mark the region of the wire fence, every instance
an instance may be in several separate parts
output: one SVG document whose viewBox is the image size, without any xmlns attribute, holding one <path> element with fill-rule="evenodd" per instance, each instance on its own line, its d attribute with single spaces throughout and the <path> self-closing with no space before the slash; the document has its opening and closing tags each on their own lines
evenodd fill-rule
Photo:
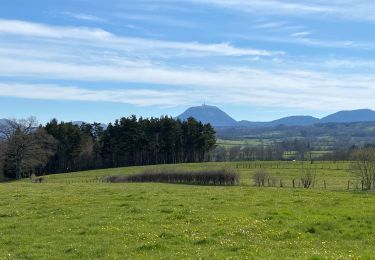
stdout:
<svg viewBox="0 0 375 260">
<path fill-rule="evenodd" d="M 361 180 L 349 179 L 346 181 L 340 181 L 340 183 L 336 183 L 331 180 L 314 180 L 308 188 L 304 187 L 303 180 L 300 178 L 276 178 L 270 177 L 265 180 L 265 184 L 261 188 L 279 188 L 302 189 L 313 189 L 334 190 L 338 190 L 359 191 L 364 189 L 363 183 Z M 53 179 L 45 178 L 40 181 L 31 180 L 32 183 L 51 184 L 75 185 L 90 184 L 105 184 L 110 185 L 111 183 L 105 178 L 98 178 L 78 179 Z M 253 182 L 249 182 L 245 183 L 240 180 L 240 184 L 237 186 L 254 187 L 259 187 Z"/>
<path fill-rule="evenodd" d="M 236 163 L 236 168 L 239 169 L 300 169 L 303 167 L 307 167 L 307 166 L 312 169 L 319 170 L 350 170 L 352 162 L 340 162 L 312 163 L 308 161 L 305 161 L 301 162 L 297 161 L 295 162 L 277 162 L 273 163 L 267 162 L 248 162 Z"/>
<path fill-rule="evenodd" d="M 351 168 L 352 162 L 344 161 L 327 161 L 321 162 L 299 161 L 291 161 L 263 162 L 256 161 L 252 162 L 242 162 L 234 163 L 231 165 L 241 172 L 241 178 L 239 186 L 257 187 L 257 186 L 252 179 L 253 173 L 257 170 L 261 170 L 270 171 L 274 176 L 268 176 L 262 187 L 285 188 L 294 188 L 292 189 L 306 188 L 302 179 L 303 169 L 310 169 L 314 174 L 314 178 L 308 188 L 309 189 L 338 190 L 363 190 L 364 186 L 362 181 L 354 175 L 350 176 L 343 174 L 341 175 L 340 171 L 346 171 L 351 174 Z M 82 176 L 77 177 L 73 176 L 69 176 L 66 178 L 60 178 L 38 177 L 30 180 L 34 183 L 47 183 L 64 184 L 68 185 L 73 184 L 109 184 L 107 176 L 94 176 L 96 177 Z M 327 171 L 337 171 L 334 177 L 326 173 Z M 286 174 L 281 172 L 284 170 L 292 170 L 291 173 Z M 319 171 L 325 170 L 324 174 L 319 172 Z"/>
</svg>

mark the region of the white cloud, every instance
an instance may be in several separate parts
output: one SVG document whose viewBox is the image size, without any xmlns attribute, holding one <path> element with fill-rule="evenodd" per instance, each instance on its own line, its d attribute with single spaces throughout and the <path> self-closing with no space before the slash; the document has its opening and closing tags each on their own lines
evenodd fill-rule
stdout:
<svg viewBox="0 0 375 260">
<path fill-rule="evenodd" d="M 373 42 L 354 41 L 346 40 L 335 40 L 315 39 L 311 37 L 292 37 L 270 36 L 264 36 L 236 34 L 229 34 L 226 36 L 238 39 L 242 39 L 260 41 L 276 43 L 280 43 L 295 44 L 300 45 L 321 47 L 325 48 L 348 49 L 371 50 L 375 49 L 375 43 Z"/>
<path fill-rule="evenodd" d="M 354 58 L 350 59 L 328 59 L 321 63 L 321 66 L 324 66 L 330 69 L 340 69 L 344 68 L 352 70 L 361 70 L 361 71 L 365 70 L 369 70 L 374 71 L 375 67 L 375 62 L 374 60 L 370 60 L 358 59 L 359 58 L 353 59 Z"/>
<path fill-rule="evenodd" d="M 16 35 L 20 36 L 46 38 L 65 40 L 73 39 L 81 41 L 81 44 L 104 45 L 121 49 L 126 50 L 127 48 L 148 50 L 157 49 L 163 49 L 170 53 L 171 51 L 178 52 L 187 52 L 193 54 L 227 56 L 270 56 L 284 54 L 281 52 L 274 52 L 265 50 L 237 48 L 228 43 L 210 44 L 205 44 L 194 42 L 181 42 L 165 41 L 149 39 L 117 36 L 104 30 L 96 28 L 64 27 L 51 26 L 15 20 L 0 20 L 0 34 Z"/>
<path fill-rule="evenodd" d="M 375 6 L 373 0 L 332 0 L 328 1 L 324 0 L 264 0 L 182 0 L 182 1 L 199 4 L 209 4 L 225 8 L 229 8 L 260 15 L 271 14 L 269 15 L 278 14 L 292 16 L 310 15 L 314 17 L 330 17 L 334 16 L 344 20 L 354 20 L 375 22 L 375 18 L 373 14 L 375 13 Z M 163 0 L 166 1 L 175 1 L 173 0 Z"/>
<path fill-rule="evenodd" d="M 77 13 L 65 12 L 62 14 L 79 20 L 80 20 L 96 22 L 105 22 L 106 20 L 96 16 L 88 14 L 81 13 Z"/>
<path fill-rule="evenodd" d="M 286 24 L 285 22 L 268 22 L 264 23 L 259 23 L 254 25 L 253 28 L 258 29 L 277 29 L 282 28 L 287 25 Z"/>
<path fill-rule="evenodd" d="M 169 106 L 183 102 L 185 93 L 180 93 L 177 91 L 172 92 L 151 90 L 147 89 L 109 90 L 102 90 L 104 89 L 96 90 L 69 86 L 47 85 L 41 85 L 19 84 L 11 83 L 7 84 L 3 83 L 0 86 L 0 96 L 23 98 L 31 99 L 54 100 L 79 101 L 104 102 L 108 102 L 125 103 L 140 106 L 155 106 L 153 105 Z"/>
<path fill-rule="evenodd" d="M 90 66 L 45 62 L 11 61 L 0 59 L 0 75 L 15 76 L 19 77 L 24 76 L 41 79 L 59 79 L 92 82 L 90 81 L 116 82 L 146 84 L 150 87 L 124 89 L 100 90 L 94 89 L 46 87 L 38 86 L 33 89 L 24 86 L 1 84 L 0 95 L 30 98 L 118 102 L 140 105 L 156 105 L 176 106 L 182 104 L 200 103 L 203 97 L 213 103 L 234 104 L 248 104 L 272 107 L 284 107 L 323 110 L 328 106 L 335 109 L 373 107 L 373 102 L 375 90 L 375 79 L 374 75 L 340 74 L 319 73 L 314 71 L 294 70 L 265 70 L 236 67 L 218 68 L 214 70 L 199 70 L 171 68 L 163 68 L 152 66 L 140 67 Z M 151 86 L 156 85 L 171 86 L 164 90 L 156 90 Z"/>
<path fill-rule="evenodd" d="M 112 34 L 103 30 L 99 29 L 82 28 L 72 27 L 56 27 L 40 24 L 22 21 L 16 20 L 8 20 L 0 19 L 0 34 L 7 34 L 25 36 L 32 37 L 36 37 L 55 38 L 60 39 L 64 38 L 71 39 L 79 39 L 94 40 L 92 39 L 102 40 L 110 38 Z"/>
<path fill-rule="evenodd" d="M 22 98 L 128 103 L 135 105 L 159 105 L 172 106 L 202 103 L 202 97 L 212 103 L 254 105 L 265 107 L 282 107 L 324 110 L 328 106 L 332 109 L 348 109 L 366 107 L 373 107 L 375 88 L 375 76 L 362 73 L 325 73 L 305 69 L 298 63 L 294 64 L 294 69 L 271 66 L 271 61 L 261 69 L 252 69 L 236 56 L 245 56 L 258 57 L 253 50 L 237 48 L 229 44 L 209 44 L 173 42 L 121 37 L 99 29 L 64 27 L 55 27 L 17 21 L 0 20 L 0 34 L 7 35 L 1 39 L 0 58 L 0 76 L 4 78 L 0 86 L 0 96 L 10 96 Z M 42 82 L 46 80 L 50 82 L 73 81 L 75 86 L 23 84 L 17 83 L 4 83 L 5 78 L 14 81 Z M 201 53 L 208 55 L 218 55 L 231 56 L 233 63 L 227 63 L 229 58 L 211 60 L 211 56 L 206 60 L 200 57 L 190 64 L 193 55 Z M 177 62 L 170 55 L 177 56 L 180 52 L 187 53 L 184 60 Z M 109 89 L 103 86 L 121 82 L 122 87 Z M 86 87 L 93 83 L 97 85 L 104 84 L 101 88 Z M 140 90 L 132 84 L 142 84 Z M 246 62 L 251 63 L 250 58 L 246 57 Z M 165 87 L 157 89 L 156 85 Z M 296 38 L 297 42 L 304 38 Z"/>
<path fill-rule="evenodd" d="M 261 11 L 264 13 L 268 13 L 272 14 L 277 13 L 300 14 L 315 13 L 328 13 L 334 10 L 328 5 L 310 3 L 306 1 L 292 1 L 270 0 L 254 0 L 250 1 L 246 0 L 187 0 L 185 1 L 203 4 L 212 4 L 223 7 L 230 8 L 235 8 L 244 11 L 255 13 Z"/>
<path fill-rule="evenodd" d="M 295 37 L 299 37 L 303 38 L 311 35 L 311 32 L 303 31 L 304 32 L 299 32 L 291 34 L 291 36 Z"/>
</svg>

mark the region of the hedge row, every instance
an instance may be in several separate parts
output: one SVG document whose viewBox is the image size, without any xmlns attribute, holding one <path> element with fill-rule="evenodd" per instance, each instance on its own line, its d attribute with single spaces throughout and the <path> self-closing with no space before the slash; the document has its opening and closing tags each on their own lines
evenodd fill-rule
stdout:
<svg viewBox="0 0 375 260">
<path fill-rule="evenodd" d="M 131 183 L 150 182 L 167 183 L 182 184 L 205 185 L 237 185 L 239 182 L 239 175 L 232 170 L 224 169 L 217 170 L 207 170 L 194 172 L 182 171 L 175 171 L 167 170 L 159 171 L 147 170 L 143 173 L 125 176 L 111 176 L 107 178 L 107 181 L 113 183 Z"/>
</svg>

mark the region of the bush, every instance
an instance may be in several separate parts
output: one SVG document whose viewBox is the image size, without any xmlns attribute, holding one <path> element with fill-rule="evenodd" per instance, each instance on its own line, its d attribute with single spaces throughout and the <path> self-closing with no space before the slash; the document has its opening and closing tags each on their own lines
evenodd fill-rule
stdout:
<svg viewBox="0 0 375 260">
<path fill-rule="evenodd" d="M 260 171 L 256 171 L 253 175 L 253 179 L 256 186 L 260 187 L 264 187 L 268 176 L 268 174 L 267 172 L 263 170 L 258 170 Z"/>
<path fill-rule="evenodd" d="M 224 169 L 219 169 L 199 171 L 195 172 L 172 170 L 168 169 L 156 170 L 145 170 L 143 173 L 125 176 L 111 176 L 107 178 L 107 182 L 116 183 L 121 183 L 125 182 L 128 183 L 151 182 L 166 183 L 183 184 L 206 185 L 237 185 L 239 182 L 239 176 L 234 170 L 223 168 Z"/>
<path fill-rule="evenodd" d="M 304 188 L 308 189 L 312 185 L 313 179 L 313 175 L 312 177 L 311 173 L 305 173 L 301 178 L 301 182 Z"/>
<path fill-rule="evenodd" d="M 313 169 L 310 167 L 303 169 L 303 170 L 301 178 L 301 182 L 304 188 L 308 189 L 312 186 L 313 186 L 315 179 L 315 175 Z"/>
<path fill-rule="evenodd" d="M 42 177 L 37 177 L 34 175 L 33 174 L 30 178 L 30 179 L 32 183 L 40 183 L 44 182 L 44 178 Z"/>
<path fill-rule="evenodd" d="M 315 234 L 316 232 L 316 231 L 315 227 L 309 227 L 306 232 L 311 234 Z"/>
</svg>

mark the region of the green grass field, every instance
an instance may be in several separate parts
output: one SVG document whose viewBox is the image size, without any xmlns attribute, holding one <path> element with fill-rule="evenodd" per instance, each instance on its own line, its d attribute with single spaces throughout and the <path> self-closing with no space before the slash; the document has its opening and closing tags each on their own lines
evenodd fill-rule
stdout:
<svg viewBox="0 0 375 260">
<path fill-rule="evenodd" d="M 256 162 L 252 163 L 229 163 L 240 172 L 242 180 L 239 186 L 223 187 L 162 184 L 112 184 L 99 182 L 106 176 L 141 172 L 145 167 L 136 167 L 93 171 L 47 176 L 45 184 L 32 183 L 28 180 L 0 184 L 0 259 L 170 259 L 294 259 L 373 259 L 375 248 L 375 194 L 358 191 L 355 187 L 358 178 L 349 171 L 349 163 L 313 163 L 316 170 L 316 182 L 313 189 L 291 188 L 292 179 L 300 179 L 300 162 Z M 251 178 L 252 173 L 260 168 L 265 169 L 273 176 L 284 181 L 284 187 L 254 187 Z M 207 163 L 167 166 L 195 170 L 221 166 L 226 164 Z M 348 191 L 347 184 L 350 179 L 352 185 Z M 326 188 L 322 185 L 325 180 Z"/>
<path fill-rule="evenodd" d="M 218 139 L 217 141 L 217 145 L 220 146 L 227 147 L 225 148 L 230 148 L 236 146 L 246 146 L 250 145 L 253 146 L 271 144 L 272 142 L 267 140 L 261 139 L 248 139 L 238 140 L 234 140 Z"/>
</svg>

